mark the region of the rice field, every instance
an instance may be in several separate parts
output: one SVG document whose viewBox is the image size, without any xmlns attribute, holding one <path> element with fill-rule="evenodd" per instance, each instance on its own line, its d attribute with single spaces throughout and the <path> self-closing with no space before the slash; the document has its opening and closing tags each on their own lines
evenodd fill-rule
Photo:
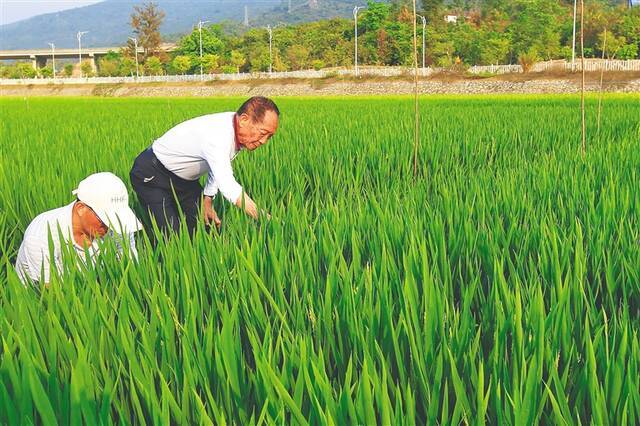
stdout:
<svg viewBox="0 0 640 426">
<path fill-rule="evenodd" d="M 71 202 L 74 186 L 89 173 L 112 170 L 129 185 L 128 173 L 135 155 L 175 124 L 201 114 L 236 109 L 243 99 L 110 99 L 106 98 L 0 99 L 0 424 L 335 424 L 514 424 L 640 424 L 640 101 L 637 94 L 605 97 L 601 131 L 596 133 L 596 98 L 587 98 L 588 142 L 586 157 L 580 155 L 579 98 L 571 96 L 423 98 L 418 177 L 413 177 L 413 104 L 411 98 L 276 98 L 282 114 L 279 131 L 268 145 L 252 153 L 241 153 L 234 163 L 237 179 L 274 218 L 257 224 L 218 197 L 215 205 L 224 223 L 219 234 L 200 227 L 191 241 L 185 233 L 151 244 L 148 236 L 138 235 L 139 262 L 118 259 L 108 241 L 100 261 L 81 270 L 71 267 L 52 279 L 51 287 L 42 291 L 22 287 L 12 267 L 25 227 L 39 213 Z M 144 215 L 131 192 L 134 209 Z"/>
</svg>

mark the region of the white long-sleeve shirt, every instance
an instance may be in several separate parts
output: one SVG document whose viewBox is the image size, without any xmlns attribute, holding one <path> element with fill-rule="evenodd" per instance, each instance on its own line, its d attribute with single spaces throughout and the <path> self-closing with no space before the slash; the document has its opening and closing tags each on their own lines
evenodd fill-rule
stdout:
<svg viewBox="0 0 640 426">
<path fill-rule="evenodd" d="M 65 206 L 42 213 L 33 219 L 25 231 L 25 235 L 18 252 L 15 267 L 17 274 L 25 284 L 28 280 L 39 281 L 44 278 L 44 283 L 49 282 L 52 264 L 58 272 L 62 271 L 63 250 L 71 243 L 77 255 L 77 260 L 86 261 L 84 248 L 76 243 L 73 237 L 72 216 L 75 201 Z M 110 231 L 107 235 L 114 238 L 119 254 L 123 254 L 122 240 L 128 236 L 131 256 L 137 258 L 133 232 L 124 237 Z M 96 239 L 88 248 L 88 254 L 92 258 L 98 254 L 100 249 Z M 49 247 L 49 234 L 53 245 L 53 259 L 51 259 Z"/>
<path fill-rule="evenodd" d="M 164 167 L 181 178 L 193 181 L 198 179 L 205 174 L 209 174 L 204 191 L 205 195 L 212 197 L 220 191 L 225 198 L 234 204 L 242 193 L 242 186 L 235 180 L 231 163 L 239 151 L 236 147 L 234 125 L 234 112 L 224 112 L 197 117 L 179 124 L 169 130 L 152 144 L 152 150 Z"/>
</svg>

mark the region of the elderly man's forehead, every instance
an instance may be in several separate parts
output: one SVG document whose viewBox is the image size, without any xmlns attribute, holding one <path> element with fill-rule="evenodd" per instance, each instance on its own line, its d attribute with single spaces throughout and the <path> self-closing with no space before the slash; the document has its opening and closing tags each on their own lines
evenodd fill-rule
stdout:
<svg viewBox="0 0 640 426">
<path fill-rule="evenodd" d="M 279 120 L 277 114 L 270 112 L 273 114 L 272 116 L 268 115 L 270 113 L 265 114 L 265 116 L 262 122 L 259 126 L 261 130 L 270 131 L 275 131 L 276 128 Z"/>
</svg>

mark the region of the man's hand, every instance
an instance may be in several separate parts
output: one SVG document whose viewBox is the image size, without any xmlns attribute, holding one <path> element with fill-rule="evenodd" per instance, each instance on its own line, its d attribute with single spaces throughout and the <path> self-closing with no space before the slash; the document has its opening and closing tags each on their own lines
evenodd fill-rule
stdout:
<svg viewBox="0 0 640 426">
<path fill-rule="evenodd" d="M 247 214 L 256 220 L 259 220 L 260 214 L 264 215 L 268 219 L 272 218 L 269 213 L 262 209 L 259 211 L 257 206 L 253 200 L 244 192 L 238 199 L 235 203 L 236 206 L 242 208 L 245 212 Z"/>
<path fill-rule="evenodd" d="M 213 224 L 219 230 L 221 226 L 221 221 L 218 216 L 212 205 L 212 198 L 208 196 L 204 196 L 203 206 L 204 208 L 204 219 L 206 224 L 210 226 Z"/>
</svg>

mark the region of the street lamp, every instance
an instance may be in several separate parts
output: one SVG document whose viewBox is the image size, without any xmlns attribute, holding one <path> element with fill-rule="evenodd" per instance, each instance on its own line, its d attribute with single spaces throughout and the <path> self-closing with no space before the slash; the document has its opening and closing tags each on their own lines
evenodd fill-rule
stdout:
<svg viewBox="0 0 640 426">
<path fill-rule="evenodd" d="M 202 61 L 203 57 L 202 40 L 202 28 L 204 24 L 209 22 L 211 21 L 204 21 L 200 20 L 198 23 L 199 37 L 200 57 L 200 72 L 201 82 L 203 79 L 203 66 Z"/>
<path fill-rule="evenodd" d="M 358 70 L 358 35 L 357 16 L 358 12 L 360 9 L 364 9 L 366 7 L 360 6 L 355 6 L 353 10 L 354 21 L 355 35 L 355 55 L 354 59 L 355 69 L 355 74 L 356 78 L 359 75 Z"/>
<path fill-rule="evenodd" d="M 54 82 L 55 80 L 56 75 L 55 58 L 55 44 L 53 43 L 48 43 L 52 50 L 52 60 L 53 76 Z"/>
<path fill-rule="evenodd" d="M 267 29 L 269 38 L 269 55 L 270 59 L 269 68 L 269 74 L 273 73 L 272 72 L 272 27 L 269 25 L 267 25 Z"/>
<path fill-rule="evenodd" d="M 425 41 L 426 23 L 426 19 L 425 17 L 421 15 L 416 15 L 421 18 L 423 27 L 422 30 L 422 66 L 424 72 L 425 66 Z"/>
<path fill-rule="evenodd" d="M 82 69 L 81 50 L 81 39 L 84 34 L 88 33 L 88 31 L 77 32 L 77 37 L 79 49 L 79 59 L 80 73 L 81 78 L 82 76 Z"/>
<path fill-rule="evenodd" d="M 131 37 L 128 38 L 134 42 L 135 49 L 135 53 L 136 71 L 136 79 L 139 78 L 139 73 L 138 54 L 138 49 L 137 38 Z"/>
<path fill-rule="evenodd" d="M 287 25 L 283 23 L 280 23 L 272 27 L 268 24 L 266 28 L 267 29 L 269 37 L 269 55 L 270 59 L 269 70 L 269 74 L 273 73 L 272 72 L 272 33 L 273 29 L 277 28 L 280 26 Z"/>
</svg>

